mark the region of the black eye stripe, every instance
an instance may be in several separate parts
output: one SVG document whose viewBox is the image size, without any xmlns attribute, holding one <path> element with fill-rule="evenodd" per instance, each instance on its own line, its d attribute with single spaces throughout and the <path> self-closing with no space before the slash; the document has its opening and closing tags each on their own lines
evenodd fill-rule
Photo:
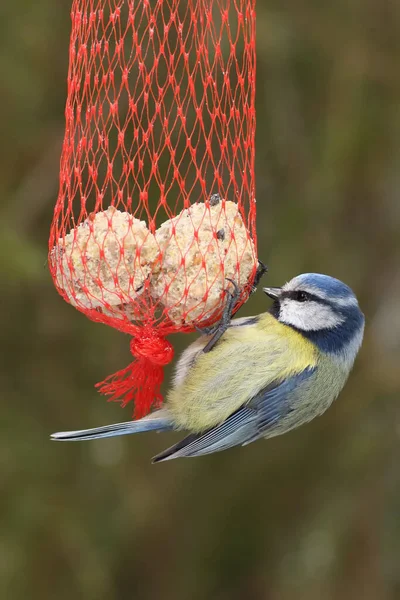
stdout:
<svg viewBox="0 0 400 600">
<path fill-rule="evenodd" d="M 304 302 L 309 301 L 309 296 L 306 292 L 302 291 L 298 291 L 295 293 L 295 297 L 296 301 L 300 302 Z"/>
<path fill-rule="evenodd" d="M 300 290 L 293 291 L 283 292 L 281 296 L 282 300 L 286 298 L 293 299 L 291 300 L 299 301 L 299 292 L 302 292 L 306 296 L 306 300 L 311 301 L 318 302 L 316 303 L 327 305 L 332 307 L 332 303 L 328 300 L 322 298 L 314 294 Z"/>
<path fill-rule="evenodd" d="M 313 301 L 322 306 L 326 306 L 330 308 L 332 312 L 341 318 L 346 321 L 348 317 L 345 309 L 341 307 L 336 304 L 334 299 L 330 299 L 322 298 L 314 294 L 308 292 L 304 292 L 308 295 L 307 301 Z M 286 291 L 282 292 L 279 298 L 275 300 L 272 306 L 269 311 L 275 318 L 279 319 L 281 310 L 281 303 L 286 299 L 297 300 L 297 293 L 302 290 L 298 290 L 296 291 Z M 296 303 L 300 307 L 302 303 L 297 301 Z"/>
</svg>

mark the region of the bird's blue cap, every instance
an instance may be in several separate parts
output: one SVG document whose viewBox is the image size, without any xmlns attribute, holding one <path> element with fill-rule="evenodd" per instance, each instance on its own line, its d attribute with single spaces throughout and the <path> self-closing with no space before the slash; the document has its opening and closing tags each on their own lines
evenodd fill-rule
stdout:
<svg viewBox="0 0 400 600">
<path fill-rule="evenodd" d="M 307 274 L 302 274 L 296 277 L 290 282 L 291 288 L 296 287 L 303 289 L 307 288 L 308 290 L 320 293 L 333 300 L 337 299 L 338 300 L 355 299 L 355 295 L 351 288 L 339 280 L 327 275 L 316 273 L 305 273 Z"/>
</svg>

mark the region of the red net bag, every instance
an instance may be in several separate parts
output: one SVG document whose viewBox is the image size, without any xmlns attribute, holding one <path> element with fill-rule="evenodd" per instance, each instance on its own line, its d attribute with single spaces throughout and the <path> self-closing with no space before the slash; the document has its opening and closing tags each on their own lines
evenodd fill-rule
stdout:
<svg viewBox="0 0 400 600">
<path fill-rule="evenodd" d="M 98 386 L 102 392 L 124 403 L 135 400 L 135 417 L 142 416 L 161 401 L 160 390 L 164 366 L 173 359 L 173 348 L 165 336 L 178 331 L 188 331 L 215 323 L 222 314 L 229 277 L 241 288 L 241 303 L 247 298 L 257 267 L 256 253 L 254 159 L 255 113 L 255 0 L 77 0 L 73 2 L 65 134 L 60 167 L 60 187 L 49 240 L 49 265 L 57 289 L 65 299 L 90 318 L 130 334 L 133 363 Z"/>
</svg>

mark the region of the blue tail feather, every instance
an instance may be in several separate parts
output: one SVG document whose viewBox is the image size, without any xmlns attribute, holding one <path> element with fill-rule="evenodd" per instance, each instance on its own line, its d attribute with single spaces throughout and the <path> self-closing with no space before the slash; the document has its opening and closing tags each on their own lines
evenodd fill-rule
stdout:
<svg viewBox="0 0 400 600">
<path fill-rule="evenodd" d="M 153 431 L 165 431 L 174 429 L 171 421 L 165 411 L 160 410 L 139 420 L 131 421 L 108 425 L 90 429 L 62 432 L 58 432 L 51 435 L 52 441 L 80 441 L 98 439 L 123 435 L 127 435 L 144 432 Z"/>
</svg>

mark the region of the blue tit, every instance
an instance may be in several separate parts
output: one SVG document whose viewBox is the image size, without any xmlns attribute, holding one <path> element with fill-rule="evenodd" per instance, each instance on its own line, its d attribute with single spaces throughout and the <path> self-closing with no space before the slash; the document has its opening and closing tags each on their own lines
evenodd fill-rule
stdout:
<svg viewBox="0 0 400 600">
<path fill-rule="evenodd" d="M 364 319 L 355 295 L 349 287 L 337 279 L 321 274 L 301 274 L 279 288 L 266 287 L 262 290 L 274 301 L 270 310 L 257 316 L 230 320 L 222 335 L 217 335 L 215 343 L 210 345 L 211 335 L 203 335 L 184 351 L 177 364 L 172 386 L 168 393 L 164 407 L 141 419 L 87 430 L 54 433 L 52 440 L 84 440 L 109 437 L 147 431 L 186 430 L 189 435 L 154 458 L 153 462 L 204 455 L 285 433 L 309 421 L 325 412 L 339 394 L 346 382 L 363 339 Z"/>
</svg>

